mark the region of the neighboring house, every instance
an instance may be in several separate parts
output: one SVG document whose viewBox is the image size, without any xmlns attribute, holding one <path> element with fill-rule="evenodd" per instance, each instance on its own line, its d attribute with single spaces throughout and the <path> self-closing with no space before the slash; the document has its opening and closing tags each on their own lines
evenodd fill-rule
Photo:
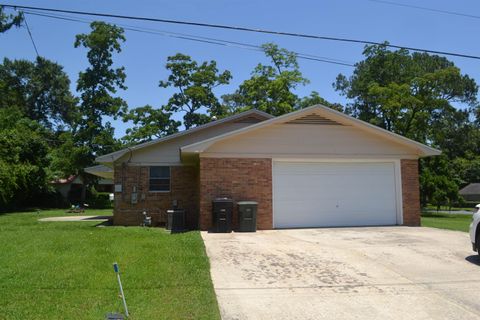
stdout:
<svg viewBox="0 0 480 320">
<path fill-rule="evenodd" d="M 397 225 L 420 225 L 418 158 L 441 154 L 437 150 L 323 106 L 317 105 L 275 118 L 258 110 L 251 110 L 156 140 L 98 157 L 96 161 L 114 169 L 115 196 L 114 223 L 121 225 L 138 225 L 142 223 L 144 209 L 156 221 L 164 221 L 165 210 L 171 207 L 174 201 L 187 212 L 187 223 L 192 228 L 209 229 L 212 224 L 212 200 L 218 197 L 232 197 L 235 201 L 249 200 L 258 201 L 257 227 L 261 229 L 336 226 Z M 234 210 L 234 226 L 237 218 Z"/>
<path fill-rule="evenodd" d="M 113 175 L 113 169 L 109 167 L 102 165 L 95 165 L 97 166 L 88 167 L 84 169 L 85 172 L 102 178 L 97 181 L 97 185 L 95 187 L 96 191 L 101 192 L 105 192 L 112 193 L 114 192 Z"/>
<path fill-rule="evenodd" d="M 51 182 L 54 187 L 62 196 L 65 200 L 72 204 L 80 204 L 83 185 L 83 180 L 81 176 L 77 175 L 72 175 L 65 179 L 57 179 Z M 99 192 L 106 192 L 113 193 L 113 171 L 111 168 L 101 165 L 96 166 L 83 169 L 86 172 L 100 177 L 95 188 Z"/>
<path fill-rule="evenodd" d="M 81 177 L 76 175 L 72 175 L 67 178 L 62 178 L 51 181 L 51 185 L 60 193 L 65 200 L 71 203 L 75 203 L 79 201 L 83 184 Z"/>
<path fill-rule="evenodd" d="M 460 190 L 459 193 L 466 201 L 479 201 L 480 203 L 480 183 L 471 183 L 465 187 Z"/>
</svg>

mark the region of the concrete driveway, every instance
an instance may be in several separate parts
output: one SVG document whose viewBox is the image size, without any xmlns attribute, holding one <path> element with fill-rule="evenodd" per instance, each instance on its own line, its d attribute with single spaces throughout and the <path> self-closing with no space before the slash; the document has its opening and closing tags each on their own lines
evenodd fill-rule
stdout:
<svg viewBox="0 0 480 320">
<path fill-rule="evenodd" d="M 391 227 L 372 228 L 346 228 L 279 230 L 248 233 L 217 234 L 202 232 L 210 262 L 213 281 L 223 319 L 430 319 L 480 319 L 480 261 L 471 250 L 471 245 L 466 233 L 427 228 Z"/>
</svg>

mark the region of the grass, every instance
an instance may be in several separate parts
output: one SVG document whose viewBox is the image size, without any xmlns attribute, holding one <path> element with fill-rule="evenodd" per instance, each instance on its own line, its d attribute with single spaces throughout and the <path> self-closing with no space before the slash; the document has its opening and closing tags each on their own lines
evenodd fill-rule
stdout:
<svg viewBox="0 0 480 320">
<path fill-rule="evenodd" d="M 453 207 L 449 208 L 448 206 L 440 206 L 440 211 L 471 211 L 475 208 L 469 207 Z M 426 206 L 426 209 L 432 211 L 437 211 L 437 207 L 429 204 L 429 205 Z"/>
<path fill-rule="evenodd" d="M 461 214 L 447 214 L 441 213 L 423 212 L 421 219 L 421 225 L 425 227 L 429 227 L 459 231 L 468 232 L 472 217 L 471 215 Z"/>
<path fill-rule="evenodd" d="M 118 287 L 112 265 L 116 260 L 119 264 L 124 288 L 131 319 L 220 319 L 218 307 L 209 272 L 209 263 L 199 232 L 170 235 L 164 229 L 133 227 L 94 227 L 99 222 L 38 222 L 39 217 L 66 215 L 63 209 L 37 212 L 29 212 L 0 215 L 0 242 L 2 246 L 0 253 L 0 319 L 104 319 L 107 312 L 124 312 L 118 293 Z M 109 210 L 89 210 L 84 214 L 112 214 Z"/>
</svg>

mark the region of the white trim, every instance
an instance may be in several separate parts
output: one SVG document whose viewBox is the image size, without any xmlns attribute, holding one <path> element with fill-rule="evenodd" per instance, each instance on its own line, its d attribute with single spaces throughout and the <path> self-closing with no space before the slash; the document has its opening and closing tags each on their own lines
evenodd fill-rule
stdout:
<svg viewBox="0 0 480 320">
<path fill-rule="evenodd" d="M 131 167 L 138 166 L 149 166 L 147 167 L 154 166 L 163 166 L 176 167 L 174 166 L 183 167 L 188 167 L 195 166 L 195 164 L 186 163 L 172 162 L 124 162 L 129 166 L 133 166 Z"/>
<path fill-rule="evenodd" d="M 274 188 L 275 185 L 274 180 L 274 161 L 275 163 L 274 159 L 271 159 L 271 185 L 272 211 L 272 229 L 275 229 L 275 216 L 274 211 L 275 213 L 275 208 L 274 193 L 275 195 Z"/>
<path fill-rule="evenodd" d="M 399 225 L 403 225 L 403 199 L 402 178 L 401 161 L 402 160 L 398 159 L 395 162 L 395 172 L 394 170 L 395 178 L 395 183 L 397 207 L 397 224 Z"/>
<path fill-rule="evenodd" d="M 365 159 L 327 158 L 308 159 L 300 158 L 295 159 L 291 158 L 272 158 L 272 164 L 272 228 L 276 230 L 275 223 L 275 204 L 274 200 L 275 194 L 274 185 L 274 164 L 275 162 L 318 163 L 394 163 L 395 199 L 396 225 L 403 225 L 403 196 L 402 192 L 401 169 L 401 159 L 395 159 L 391 160 L 387 159 Z"/>
<path fill-rule="evenodd" d="M 300 159 L 304 160 L 327 159 L 333 160 L 344 159 L 352 159 L 356 160 L 361 159 L 381 159 L 385 160 L 404 159 L 416 159 L 420 158 L 416 155 L 408 154 L 340 154 L 319 154 L 315 153 L 309 154 L 301 153 L 303 154 L 298 153 L 294 155 L 290 154 L 282 154 L 260 153 L 241 153 L 237 154 L 233 153 L 219 153 L 205 152 L 199 154 L 199 157 L 204 158 L 264 158 L 281 159 L 285 159 L 285 161 L 292 161 Z"/>
</svg>

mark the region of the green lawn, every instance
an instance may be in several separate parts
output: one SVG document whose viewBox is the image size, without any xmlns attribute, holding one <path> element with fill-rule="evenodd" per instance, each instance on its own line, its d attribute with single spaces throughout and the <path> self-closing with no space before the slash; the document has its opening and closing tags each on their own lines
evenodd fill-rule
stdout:
<svg viewBox="0 0 480 320">
<path fill-rule="evenodd" d="M 118 261 L 120 268 L 127 302 L 132 319 L 220 319 L 218 307 L 209 272 L 209 263 L 199 231 L 172 235 L 159 228 L 123 227 L 94 227 L 99 222 L 38 222 L 39 217 L 66 215 L 63 209 L 37 213 L 31 212 L 0 215 L 0 319 L 104 319 L 106 312 L 123 311 L 112 263 Z M 90 210 L 85 214 L 112 214 L 104 210 Z"/>
<path fill-rule="evenodd" d="M 453 207 L 449 208 L 448 206 L 440 206 L 440 211 L 471 211 L 475 208 L 471 207 Z M 429 204 L 429 205 L 426 206 L 426 209 L 433 211 L 437 211 L 437 207 Z"/>
<path fill-rule="evenodd" d="M 421 219 L 421 225 L 425 227 L 429 227 L 467 232 L 469 231 L 469 227 L 472 217 L 471 215 L 457 214 L 447 214 L 439 213 L 423 212 Z"/>
</svg>

